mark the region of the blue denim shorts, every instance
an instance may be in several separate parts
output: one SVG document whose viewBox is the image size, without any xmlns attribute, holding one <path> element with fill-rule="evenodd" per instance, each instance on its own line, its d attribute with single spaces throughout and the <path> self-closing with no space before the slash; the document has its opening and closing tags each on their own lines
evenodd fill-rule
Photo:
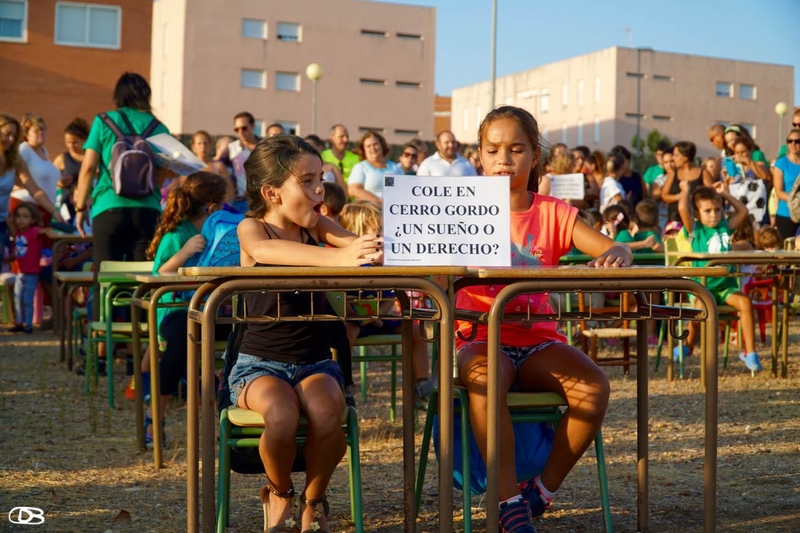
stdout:
<svg viewBox="0 0 800 533">
<path fill-rule="evenodd" d="M 316 374 L 325 374 L 334 378 L 344 391 L 344 376 L 338 363 L 331 359 L 322 360 L 315 363 L 304 363 L 298 364 L 286 363 L 265 359 L 255 356 L 240 353 L 229 375 L 230 398 L 233 405 L 238 406 L 238 398 L 247 384 L 257 378 L 264 376 L 272 376 L 284 381 L 294 388 L 305 379 Z"/>
<path fill-rule="evenodd" d="M 553 345 L 563 344 L 557 341 L 548 341 L 537 345 L 520 347 L 501 345 L 500 350 L 510 361 L 514 367 L 517 376 L 520 369 L 529 358 L 540 351 Z M 487 345 L 486 341 L 477 341 L 466 344 L 459 351 L 459 352 L 474 345 Z M 521 391 L 520 387 L 516 376 L 511 391 Z"/>
</svg>

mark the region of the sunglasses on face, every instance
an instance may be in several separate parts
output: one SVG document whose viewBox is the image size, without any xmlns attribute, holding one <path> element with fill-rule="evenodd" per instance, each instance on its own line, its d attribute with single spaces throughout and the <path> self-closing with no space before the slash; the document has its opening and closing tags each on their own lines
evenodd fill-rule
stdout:
<svg viewBox="0 0 800 533">
<path fill-rule="evenodd" d="M 404 152 L 403 151 L 402 156 L 406 157 L 415 158 L 417 157 L 417 154 L 415 153 Z"/>
<path fill-rule="evenodd" d="M 795 128 L 800 128 L 800 123 L 798 123 L 792 122 L 792 126 Z"/>
<path fill-rule="evenodd" d="M 234 131 L 238 133 L 239 132 L 245 132 L 249 130 L 249 126 L 243 126 L 239 127 L 234 127 Z"/>
<path fill-rule="evenodd" d="M 787 145 L 791 144 L 795 144 L 800 145 L 800 139 L 787 139 L 786 144 L 787 142 Z"/>
</svg>

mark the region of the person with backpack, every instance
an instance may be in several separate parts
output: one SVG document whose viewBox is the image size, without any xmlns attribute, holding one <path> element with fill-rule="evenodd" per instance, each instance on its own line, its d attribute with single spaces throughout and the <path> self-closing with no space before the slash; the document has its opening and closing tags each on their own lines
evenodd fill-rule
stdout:
<svg viewBox="0 0 800 533">
<path fill-rule="evenodd" d="M 153 273 L 173 273 L 182 267 L 197 266 L 202 255 L 207 246 L 207 241 L 200 232 L 209 216 L 220 209 L 227 194 L 228 186 L 226 178 L 207 172 L 201 171 L 189 175 L 182 184 L 172 189 L 169 193 L 164 211 L 147 250 L 147 258 L 154 260 Z M 187 309 L 173 308 L 158 308 L 158 331 L 166 346 L 159 364 L 161 378 L 159 391 L 161 395 L 160 410 L 162 425 L 168 400 L 186 371 L 187 335 Z M 152 413 L 149 409 L 145 418 L 145 441 L 148 446 L 152 446 Z M 160 302 L 188 301 L 191 297 L 191 291 L 164 296 Z M 230 325 L 221 325 L 216 332 L 220 339 L 226 337 L 230 331 Z M 149 369 L 149 357 L 143 365 L 143 381 L 149 382 L 149 376 L 144 369 Z M 162 440 L 166 440 L 162 431 Z"/>
<path fill-rule="evenodd" d="M 125 72 L 117 81 L 113 98 L 118 109 L 96 116 L 84 146 L 85 152 L 79 175 L 75 200 L 75 224 L 80 234 L 85 237 L 83 226 L 89 206 L 88 195 L 91 185 L 95 183 L 91 193 L 91 224 L 93 228 L 93 244 L 95 272 L 99 271 L 100 262 L 111 260 L 144 261 L 147 247 L 154 235 L 160 211 L 160 183 L 171 173 L 163 169 L 156 169 L 154 155 L 145 139 L 151 135 L 170 132 L 151 112 L 151 88 L 140 74 Z M 91 316 L 99 316 L 99 300 L 95 297 Z M 100 290 L 95 283 L 95 295 Z M 99 175 L 94 183 L 99 168 Z"/>
</svg>

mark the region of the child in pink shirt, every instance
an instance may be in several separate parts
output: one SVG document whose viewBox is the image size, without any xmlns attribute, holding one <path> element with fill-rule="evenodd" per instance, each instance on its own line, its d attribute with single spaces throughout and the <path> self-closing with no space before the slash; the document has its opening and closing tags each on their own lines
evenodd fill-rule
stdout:
<svg viewBox="0 0 800 533">
<path fill-rule="evenodd" d="M 13 260 L 17 274 L 14 287 L 15 319 L 16 325 L 8 331 L 32 334 L 33 311 L 35 290 L 39 283 L 39 276 L 41 269 L 40 263 L 43 246 L 43 238 L 48 237 L 52 238 L 56 235 L 52 228 L 41 228 L 41 216 L 38 209 L 32 203 L 20 203 L 13 212 L 14 228 L 14 243 Z"/>
</svg>

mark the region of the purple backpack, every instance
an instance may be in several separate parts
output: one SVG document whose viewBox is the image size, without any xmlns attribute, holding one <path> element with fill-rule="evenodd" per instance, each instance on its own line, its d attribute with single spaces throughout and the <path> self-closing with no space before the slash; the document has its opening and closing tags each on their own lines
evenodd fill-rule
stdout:
<svg viewBox="0 0 800 533">
<path fill-rule="evenodd" d="M 151 195 L 154 190 L 153 177 L 155 166 L 155 158 L 152 148 L 146 140 L 160 123 L 155 117 L 141 134 L 137 134 L 129 120 L 123 112 L 119 111 L 120 117 L 131 134 L 124 134 L 105 112 L 98 115 L 117 137 L 112 149 L 112 155 L 109 170 L 115 193 L 120 196 L 128 198 L 141 198 Z"/>
</svg>

